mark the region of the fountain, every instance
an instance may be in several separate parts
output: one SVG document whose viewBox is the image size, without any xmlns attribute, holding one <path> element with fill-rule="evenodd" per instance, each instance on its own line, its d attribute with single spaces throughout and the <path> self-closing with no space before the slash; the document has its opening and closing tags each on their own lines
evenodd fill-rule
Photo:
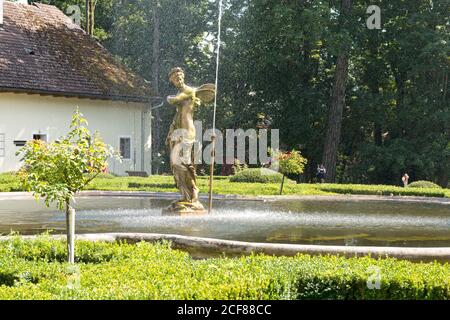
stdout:
<svg viewBox="0 0 450 320">
<path fill-rule="evenodd" d="M 176 106 L 177 110 L 175 117 L 171 125 L 166 142 L 170 150 L 170 163 L 176 186 L 180 191 L 182 197 L 163 210 L 163 213 L 172 214 L 201 214 L 206 213 L 205 209 L 198 199 L 199 190 L 196 181 L 196 170 L 194 162 L 193 150 L 196 134 L 193 118 L 194 109 L 204 103 L 208 103 L 214 100 L 213 123 L 213 127 L 212 132 L 215 132 L 216 125 L 217 93 L 219 70 L 221 39 L 221 25 L 223 2 L 219 0 L 218 35 L 217 43 L 216 68 L 215 84 L 206 84 L 198 88 L 193 88 L 185 85 L 185 73 L 181 68 L 177 67 L 172 69 L 169 74 L 170 82 L 179 90 L 176 96 L 169 96 L 167 100 L 172 105 Z M 213 133 L 212 140 L 212 147 L 210 169 L 208 213 L 211 213 L 212 207 L 212 196 L 215 149 L 215 137 Z"/>
<path fill-rule="evenodd" d="M 167 142 L 171 151 L 171 165 L 176 184 L 183 198 L 175 200 L 178 195 L 170 194 L 109 192 L 102 195 L 98 193 L 85 193 L 77 198 L 78 218 L 77 222 L 78 239 L 101 240 L 153 241 L 170 240 L 176 247 L 188 250 L 198 255 L 223 254 L 247 254 L 251 252 L 281 255 L 294 255 L 298 253 L 320 254 L 367 255 L 390 256 L 415 260 L 433 260 L 450 261 L 450 201 L 428 199 L 417 202 L 410 200 L 392 201 L 396 198 L 369 197 L 361 202 L 359 198 L 313 197 L 233 199 L 216 196 L 216 209 L 212 212 L 212 197 L 214 154 L 212 154 L 209 196 L 199 194 L 196 182 L 195 169 L 192 163 L 192 145 L 195 134 L 192 123 L 194 107 L 214 100 L 213 133 L 215 129 L 219 70 L 222 5 L 220 0 L 219 8 L 216 74 L 215 84 L 207 84 L 195 89 L 184 84 L 184 70 L 175 67 L 169 74 L 170 82 L 180 90 L 177 95 L 168 97 L 168 102 L 177 108 L 177 113 L 169 133 Z M 27 194 L 0 194 L 0 234 L 7 235 L 13 230 L 25 235 L 35 235 L 51 229 L 54 234 L 64 234 L 66 220 L 58 210 L 39 205 Z M 209 215 L 200 200 L 209 199 Z"/>
<path fill-rule="evenodd" d="M 185 85 L 185 73 L 181 68 L 177 67 L 172 69 L 169 74 L 170 82 L 179 90 L 176 96 L 169 96 L 167 100 L 172 105 L 176 106 L 177 110 L 176 114 L 170 127 L 168 136 L 166 142 L 170 150 L 170 163 L 176 186 L 180 191 L 181 195 L 181 199 L 172 203 L 168 208 L 164 209 L 164 213 L 175 214 L 202 214 L 206 212 L 203 206 L 199 201 L 198 196 L 199 191 L 196 181 L 196 170 L 194 162 L 193 149 L 196 135 L 196 131 L 193 119 L 194 108 L 202 103 L 207 103 L 213 100 L 215 93 L 215 85 L 211 84 L 204 85 L 199 88 L 193 88 Z"/>
<path fill-rule="evenodd" d="M 340 248 L 349 252 L 366 248 L 376 248 L 386 250 L 418 250 L 424 252 L 437 249 L 447 251 L 445 259 L 434 254 L 433 258 L 450 260 L 449 250 L 450 244 L 450 202 L 433 200 L 417 202 L 373 198 L 372 200 L 360 201 L 353 199 L 330 197 L 273 199 L 269 200 L 255 199 L 251 200 L 216 198 L 216 208 L 210 215 L 166 215 L 161 212 L 177 195 L 173 194 L 162 196 L 150 193 L 144 193 L 132 196 L 118 193 L 113 193 L 104 197 L 85 194 L 77 199 L 78 214 L 77 229 L 80 234 L 117 233 L 157 235 L 160 240 L 170 236 L 172 240 L 178 241 L 177 235 L 190 238 L 215 239 L 219 241 L 238 241 L 253 245 L 286 246 L 296 246 L 297 252 L 321 248 L 323 254 Z M 50 229 L 57 234 L 63 234 L 65 230 L 65 218 L 55 209 L 47 209 L 43 204 L 37 205 L 32 198 L 26 195 L 20 195 L 15 198 L 8 195 L 0 196 L 0 233 L 6 235 L 12 230 L 29 235 L 38 234 Z M 196 255 L 203 250 L 197 244 Z M 208 195 L 201 195 L 199 200 L 206 200 Z M 219 247 L 221 251 L 228 252 L 227 248 Z"/>
</svg>

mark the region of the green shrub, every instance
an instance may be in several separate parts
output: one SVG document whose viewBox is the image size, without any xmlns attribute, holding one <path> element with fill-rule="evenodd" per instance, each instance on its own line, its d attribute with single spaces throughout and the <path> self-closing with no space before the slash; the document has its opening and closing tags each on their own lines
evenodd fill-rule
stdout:
<svg viewBox="0 0 450 320">
<path fill-rule="evenodd" d="M 77 241 L 76 260 L 78 264 L 74 267 L 64 262 L 65 252 L 65 243 L 44 237 L 35 241 L 27 241 L 15 236 L 12 240 L 0 241 L 0 299 L 450 299 L 450 265 L 437 263 L 414 263 L 395 259 L 347 258 L 332 256 L 320 256 L 299 255 L 295 257 L 277 257 L 257 255 L 234 258 L 220 258 L 195 260 L 186 253 L 171 249 L 168 243 L 153 244 L 145 243 L 132 244 Z M 368 289 L 367 282 L 377 269 L 380 275 L 380 289 Z"/>
<path fill-rule="evenodd" d="M 24 191 L 24 188 L 22 183 L 21 183 L 19 178 L 15 172 L 6 172 L 8 173 L 4 173 L 0 174 L 0 192 L 9 192 L 20 191 Z"/>
<path fill-rule="evenodd" d="M 406 188 L 394 186 L 382 185 L 355 185 L 347 184 L 349 185 L 329 184 L 322 184 L 317 187 L 323 191 L 344 194 L 376 195 L 384 196 L 388 196 L 392 195 L 397 196 L 414 196 L 437 197 L 446 197 L 446 193 L 444 189 L 428 188 Z"/>
<path fill-rule="evenodd" d="M 279 161 L 279 169 L 281 173 L 286 175 L 291 174 L 295 175 L 300 174 L 304 172 L 304 168 L 307 163 L 307 159 L 302 156 L 300 151 L 293 150 L 285 153 L 278 152 L 278 153 L 273 152 L 273 157 Z"/>
<path fill-rule="evenodd" d="M 0 184 L 4 184 L 11 183 L 15 182 L 18 178 L 14 173 L 4 173 L 0 174 Z"/>
<path fill-rule="evenodd" d="M 436 188 L 440 189 L 442 188 L 438 185 L 434 183 L 429 181 L 424 181 L 421 180 L 413 182 L 408 185 L 409 188 Z"/>
<path fill-rule="evenodd" d="M 234 164 L 232 167 L 232 169 L 233 175 L 238 173 L 244 170 L 248 169 L 248 165 L 245 163 L 241 164 L 239 160 L 240 159 L 235 159 Z"/>
<path fill-rule="evenodd" d="M 251 169 L 246 169 L 239 172 L 235 175 L 230 177 L 229 180 L 230 182 L 251 183 L 281 183 L 283 175 L 279 173 L 268 169 L 260 168 L 253 168 Z"/>
</svg>

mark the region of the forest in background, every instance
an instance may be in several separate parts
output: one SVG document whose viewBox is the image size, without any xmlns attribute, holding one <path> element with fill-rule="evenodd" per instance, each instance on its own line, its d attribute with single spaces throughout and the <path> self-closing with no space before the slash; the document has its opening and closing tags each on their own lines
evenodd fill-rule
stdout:
<svg viewBox="0 0 450 320">
<path fill-rule="evenodd" d="M 412 180 L 430 180 L 447 187 L 450 173 L 450 106 L 448 97 L 450 61 L 450 0 L 336 0 L 298 0 L 224 0 L 223 37 L 219 84 L 220 90 L 217 119 L 217 128 L 257 128 L 262 122 L 280 130 L 281 146 L 286 150 L 296 148 L 309 160 L 302 181 L 312 181 L 318 164 L 323 162 L 329 171 L 327 179 L 331 182 L 375 184 L 400 184 L 402 175 L 407 172 Z M 200 84 L 215 81 L 215 59 L 213 48 L 217 34 L 218 1 L 203 0 L 43 0 L 35 1 L 55 5 L 65 12 L 70 5 L 79 5 L 82 10 L 82 25 L 121 61 L 150 82 L 160 97 L 174 93 L 167 80 L 168 70 L 177 65 L 187 70 L 187 83 Z M 164 143 L 174 112 L 173 108 L 165 106 L 154 111 L 153 130 L 153 165 L 155 172 L 169 172 L 166 149 Z M 366 24 L 370 4 L 381 8 L 381 28 L 370 30 Z M 204 122 L 204 128 L 212 125 L 212 108 L 206 107 L 199 110 L 196 117 Z M 86 14 L 86 5 L 91 8 L 91 14 Z"/>
</svg>

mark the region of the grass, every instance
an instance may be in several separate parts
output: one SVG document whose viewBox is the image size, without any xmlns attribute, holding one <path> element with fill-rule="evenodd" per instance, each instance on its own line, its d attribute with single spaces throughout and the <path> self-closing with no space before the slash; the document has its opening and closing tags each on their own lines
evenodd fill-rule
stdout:
<svg viewBox="0 0 450 320">
<path fill-rule="evenodd" d="M 347 258 L 332 256 L 315 257 L 304 255 L 293 257 L 274 257 L 261 255 L 236 258 L 221 258 L 194 260 L 186 253 L 171 249 L 168 243 L 155 244 L 143 243 L 136 244 L 92 242 L 77 242 L 76 253 L 77 265 L 69 266 L 65 261 L 65 243 L 44 236 L 34 241 L 27 241 L 17 236 L 9 240 L 0 242 L 0 299 L 280 299 L 450 299 L 450 264 L 416 263 L 392 259 L 375 260 L 369 257 L 361 258 Z M 368 286 L 368 282 L 375 284 L 377 278 L 379 282 L 378 289 Z"/>
<path fill-rule="evenodd" d="M 307 184 L 285 183 L 283 195 L 325 195 L 348 194 L 375 195 L 388 195 L 439 197 L 445 197 L 450 198 L 450 189 L 430 188 L 404 188 L 395 186 L 381 185 L 363 185 L 341 184 Z M 147 178 L 133 177 L 113 177 L 109 175 L 105 175 L 96 179 L 88 186 L 87 190 L 116 191 L 141 191 L 164 192 L 177 192 L 172 176 L 152 176 Z M 225 195 L 229 194 L 238 195 L 279 195 L 280 183 L 252 183 L 230 182 L 228 177 L 215 177 L 214 184 L 214 193 Z M 9 173 L 7 174 L 0 174 L 0 192 L 24 191 L 18 179 L 14 174 Z M 202 193 L 208 193 L 208 188 L 209 178 L 204 176 L 198 176 L 198 185 Z"/>
</svg>

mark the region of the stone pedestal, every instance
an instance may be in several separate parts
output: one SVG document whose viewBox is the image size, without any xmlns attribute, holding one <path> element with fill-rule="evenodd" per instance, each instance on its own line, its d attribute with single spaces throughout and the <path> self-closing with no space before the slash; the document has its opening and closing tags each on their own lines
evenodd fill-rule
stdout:
<svg viewBox="0 0 450 320">
<path fill-rule="evenodd" d="M 174 201 L 169 207 L 168 207 L 162 210 L 162 214 L 167 215 L 199 215 L 206 214 L 207 212 L 203 206 L 199 201 L 193 202 Z"/>
</svg>

